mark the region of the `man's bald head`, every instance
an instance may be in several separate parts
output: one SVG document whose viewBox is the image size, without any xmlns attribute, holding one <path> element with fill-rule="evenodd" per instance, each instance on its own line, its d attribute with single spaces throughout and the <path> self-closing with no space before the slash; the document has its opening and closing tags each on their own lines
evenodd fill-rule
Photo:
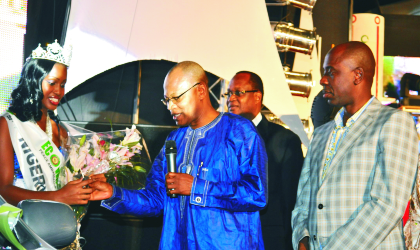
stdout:
<svg viewBox="0 0 420 250">
<path fill-rule="evenodd" d="M 346 60 L 353 64 L 353 67 L 356 68 L 358 67 L 363 69 L 364 73 L 364 79 L 370 88 L 371 87 L 375 73 L 375 67 L 376 65 L 374 56 L 370 48 L 364 43 L 355 41 L 345 43 L 338 45 L 330 50 L 328 54 L 330 55 L 334 54 L 336 60 L 341 61 Z"/>
<path fill-rule="evenodd" d="M 168 72 L 167 77 L 171 77 L 175 75 L 182 78 L 182 80 L 191 82 L 192 83 L 203 83 L 207 85 L 208 85 L 208 79 L 204 70 L 200 65 L 194 62 L 190 61 L 184 61 L 177 64 Z"/>
<path fill-rule="evenodd" d="M 194 129 L 198 128 L 207 124 L 217 117 L 218 113 L 213 107 L 210 101 L 208 86 L 208 80 L 205 72 L 199 64 L 189 61 L 184 61 L 174 66 L 168 73 L 163 84 L 164 94 L 164 99 L 168 110 L 170 111 L 173 118 L 179 126 L 189 126 Z"/>
<path fill-rule="evenodd" d="M 324 69 L 324 74 L 320 82 L 323 87 L 323 98 L 327 99 L 329 104 L 336 106 L 341 106 L 345 108 L 345 120 L 350 117 L 366 103 L 372 97 L 371 90 L 375 69 L 375 60 L 372 52 L 368 46 L 360 42 L 353 41 L 338 45 L 329 51 L 325 59 L 323 67 Z"/>
</svg>

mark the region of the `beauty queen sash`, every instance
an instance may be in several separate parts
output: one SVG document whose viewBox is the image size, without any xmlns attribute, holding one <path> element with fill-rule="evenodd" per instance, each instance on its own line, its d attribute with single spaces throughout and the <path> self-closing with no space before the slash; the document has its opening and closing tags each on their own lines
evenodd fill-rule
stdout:
<svg viewBox="0 0 420 250">
<path fill-rule="evenodd" d="M 27 189 L 35 191 L 55 191 L 60 187 L 59 178 L 61 167 L 64 162 L 64 158 L 59 150 L 52 141 L 50 141 L 46 133 L 34 123 L 30 121 L 22 122 L 12 114 L 5 112 L 1 116 L 5 117 L 7 121 L 11 139 L 21 170 Z"/>
</svg>

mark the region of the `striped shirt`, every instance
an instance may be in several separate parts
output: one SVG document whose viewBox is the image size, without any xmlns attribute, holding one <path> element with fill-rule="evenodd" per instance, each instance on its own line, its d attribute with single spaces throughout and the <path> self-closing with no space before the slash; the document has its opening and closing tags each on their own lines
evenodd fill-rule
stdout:
<svg viewBox="0 0 420 250">
<path fill-rule="evenodd" d="M 369 101 L 365 103 L 363 107 L 361 108 L 347 120 L 345 127 L 343 123 L 344 115 L 344 107 L 340 109 L 335 118 L 335 123 L 336 125 L 332 133 L 330 143 L 328 144 L 327 153 L 323 167 L 322 176 L 321 180 L 323 181 L 328 171 L 328 169 L 335 155 L 340 144 L 344 139 L 354 124 L 360 116 L 366 109 L 375 97 L 373 95 Z"/>
</svg>

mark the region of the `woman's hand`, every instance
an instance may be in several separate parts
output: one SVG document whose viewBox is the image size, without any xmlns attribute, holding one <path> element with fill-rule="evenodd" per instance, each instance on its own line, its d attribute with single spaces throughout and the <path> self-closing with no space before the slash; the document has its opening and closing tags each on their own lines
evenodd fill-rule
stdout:
<svg viewBox="0 0 420 250">
<path fill-rule="evenodd" d="M 91 180 L 95 181 L 107 182 L 107 180 L 104 174 L 97 174 L 89 176 L 89 179 L 93 179 Z"/>
<path fill-rule="evenodd" d="M 90 179 L 86 180 L 79 179 L 81 180 L 79 180 L 71 181 L 61 189 L 55 192 L 54 196 L 55 196 L 53 200 L 71 205 L 78 205 L 87 204 L 90 198 L 91 198 L 91 194 L 94 190 L 88 186 L 94 181 Z"/>
</svg>

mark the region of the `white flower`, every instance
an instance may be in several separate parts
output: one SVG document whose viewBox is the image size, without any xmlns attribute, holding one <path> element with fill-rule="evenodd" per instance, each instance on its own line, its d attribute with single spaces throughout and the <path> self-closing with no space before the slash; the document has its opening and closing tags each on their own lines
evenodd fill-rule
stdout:
<svg viewBox="0 0 420 250">
<path fill-rule="evenodd" d="M 73 167 L 76 172 L 82 168 L 86 163 L 86 157 L 89 152 L 90 143 L 86 141 L 82 147 L 80 148 L 79 149 L 79 154 L 70 154 L 70 160 Z M 73 144 L 72 146 L 74 146 Z M 73 155 L 73 159 L 72 157 Z"/>
<path fill-rule="evenodd" d="M 126 135 L 123 140 L 122 143 L 123 146 L 126 146 L 131 147 L 137 145 L 138 142 L 139 144 L 140 136 L 140 132 L 137 130 L 135 124 L 134 126 L 133 124 L 131 129 L 126 128 Z"/>
</svg>

